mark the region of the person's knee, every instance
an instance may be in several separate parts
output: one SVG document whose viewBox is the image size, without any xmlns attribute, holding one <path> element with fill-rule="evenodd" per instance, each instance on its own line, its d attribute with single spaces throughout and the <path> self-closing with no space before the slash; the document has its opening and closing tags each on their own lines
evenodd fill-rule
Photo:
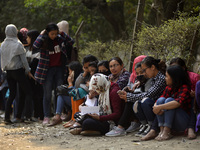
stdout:
<svg viewBox="0 0 200 150">
<path fill-rule="evenodd" d="M 164 104 L 166 99 L 164 97 L 160 97 L 157 101 L 156 103 L 157 105 Z"/>
<path fill-rule="evenodd" d="M 133 106 L 133 109 L 134 113 L 138 113 L 138 103 L 140 102 L 136 101 Z"/>
<path fill-rule="evenodd" d="M 166 103 L 173 101 L 175 101 L 173 100 L 175 99 L 170 97 L 166 99 L 165 102 Z"/>
</svg>

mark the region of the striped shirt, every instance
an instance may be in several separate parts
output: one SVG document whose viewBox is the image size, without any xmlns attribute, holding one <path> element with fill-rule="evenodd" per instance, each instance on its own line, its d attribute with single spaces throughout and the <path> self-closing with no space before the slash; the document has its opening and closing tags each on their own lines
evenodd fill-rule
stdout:
<svg viewBox="0 0 200 150">
<path fill-rule="evenodd" d="M 150 98 L 155 101 L 161 96 L 166 86 L 165 76 L 159 71 L 157 75 L 153 78 L 152 77 L 151 83 L 151 87 L 145 92 L 137 94 L 131 93 L 127 93 L 127 102 L 134 102 L 138 100 L 141 100 L 146 97 Z"/>
</svg>

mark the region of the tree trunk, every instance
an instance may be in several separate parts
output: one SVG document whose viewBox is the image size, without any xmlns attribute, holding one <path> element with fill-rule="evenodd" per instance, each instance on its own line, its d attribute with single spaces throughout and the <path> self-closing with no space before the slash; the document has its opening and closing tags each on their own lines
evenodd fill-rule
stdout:
<svg viewBox="0 0 200 150">
<path fill-rule="evenodd" d="M 140 29 L 142 24 L 141 24 L 143 21 L 143 17 L 145 4 L 145 0 L 138 0 L 138 5 L 136 15 L 134 27 L 133 32 L 133 37 L 131 47 L 130 53 L 129 68 L 129 72 L 132 72 L 132 67 L 135 56 L 136 57 L 133 51 L 134 47 L 134 42 L 136 41 L 137 37 L 137 33 L 138 33 Z"/>
<path fill-rule="evenodd" d="M 123 32 L 126 30 L 124 15 L 124 1 L 122 0 L 123 1 L 110 2 L 108 6 L 108 3 L 104 0 L 82 0 L 82 3 L 89 9 L 93 9 L 98 8 L 106 20 L 110 23 L 113 28 L 113 30 L 116 36 L 116 39 L 125 38 L 127 37 L 127 34 Z"/>
</svg>

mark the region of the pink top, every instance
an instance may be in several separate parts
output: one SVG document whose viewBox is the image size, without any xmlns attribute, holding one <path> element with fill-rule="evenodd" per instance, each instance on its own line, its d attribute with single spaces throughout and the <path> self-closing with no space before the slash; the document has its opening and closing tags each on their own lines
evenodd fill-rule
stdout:
<svg viewBox="0 0 200 150">
<path fill-rule="evenodd" d="M 200 80 L 200 75 L 196 73 L 187 71 L 191 82 L 191 90 L 194 91 L 195 91 L 195 87 L 198 80 Z"/>
</svg>

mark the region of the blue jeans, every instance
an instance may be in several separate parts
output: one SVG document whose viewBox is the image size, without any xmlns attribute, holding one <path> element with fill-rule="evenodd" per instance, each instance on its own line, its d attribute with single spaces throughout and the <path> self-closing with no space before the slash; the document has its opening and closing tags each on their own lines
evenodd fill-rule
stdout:
<svg viewBox="0 0 200 150">
<path fill-rule="evenodd" d="M 56 114 L 62 115 L 61 114 L 65 105 L 66 104 L 68 108 L 70 107 L 71 109 L 71 97 L 69 96 L 59 95 L 57 98 L 57 103 Z"/>
<path fill-rule="evenodd" d="M 133 107 L 135 114 L 138 118 L 142 124 L 147 124 L 147 123 L 151 125 L 155 117 L 155 113 L 154 115 L 153 110 L 152 108 L 155 102 L 155 101 L 149 98 L 145 98 L 140 101 L 136 101 Z"/>
<path fill-rule="evenodd" d="M 164 110 L 164 113 L 161 115 L 157 115 L 158 123 L 159 127 L 163 126 L 164 127 L 168 127 L 174 129 L 176 131 L 183 131 L 188 127 L 189 119 L 190 121 L 190 116 L 181 108 L 175 108 L 177 109 Z M 174 101 L 174 98 L 167 98 L 167 99 L 163 97 L 160 97 L 157 101 L 156 103 L 157 105 L 164 104 L 169 102 Z"/>
<path fill-rule="evenodd" d="M 44 92 L 43 101 L 44 117 L 50 117 L 51 115 L 51 102 L 52 94 L 52 90 L 55 90 L 56 87 L 62 84 L 63 84 L 64 78 L 63 68 L 61 67 L 52 67 L 48 69 L 47 74 L 45 81 L 45 83 L 43 85 Z"/>
</svg>

